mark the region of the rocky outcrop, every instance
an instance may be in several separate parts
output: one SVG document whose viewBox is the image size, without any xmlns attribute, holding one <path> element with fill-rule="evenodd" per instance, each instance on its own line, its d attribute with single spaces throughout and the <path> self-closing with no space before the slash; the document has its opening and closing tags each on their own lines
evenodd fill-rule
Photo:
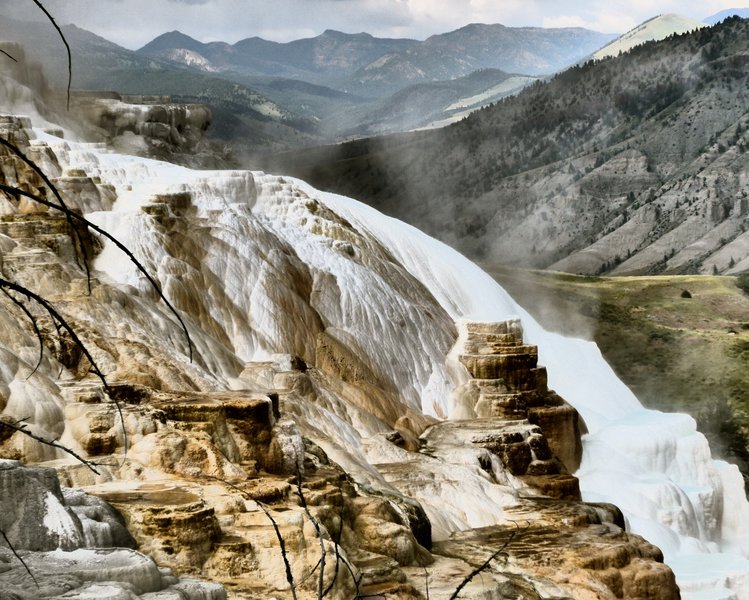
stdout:
<svg viewBox="0 0 749 600">
<path fill-rule="evenodd" d="M 545 514 L 547 496 L 578 497 L 575 478 L 569 475 L 579 457 L 575 415 L 549 390 L 534 348 L 523 343 L 519 323 L 471 324 L 462 360 L 477 376 L 462 389 L 467 412 L 463 421 L 441 421 L 423 413 L 448 411 L 450 390 L 442 365 L 457 334 L 453 319 L 382 243 L 287 181 L 256 173 L 202 174 L 156 193 L 148 178 L 153 163 L 137 164 L 143 184 L 108 186 L 124 166 L 106 156 L 94 170 L 70 161 L 73 154 L 86 166 L 91 147 L 76 155 L 75 143 L 25 144 L 48 163 L 69 194 L 81 194 L 87 209 L 104 220 L 109 206 L 136 203 L 133 213 L 108 223 L 125 235 L 139 231 L 133 245 L 182 314 L 192 337 L 192 356 L 179 327 L 137 275 L 121 284 L 105 270 L 119 260 L 91 241 L 92 253 L 103 252 L 90 281 L 79 264 L 65 224 L 48 211 L 23 208 L 14 197 L 4 197 L 5 227 L 0 233 L 4 274 L 47 295 L 81 335 L 107 379 L 107 391 L 91 371 L 91 361 L 35 306 L 45 355 L 31 376 L 39 350 L 34 330 L 8 298 L 0 296 L 0 394 L 4 419 L 25 419 L 37 435 L 57 440 L 95 464 L 97 472 L 17 432 L 0 440 L 0 455 L 42 462 L 56 468 L 62 482 L 103 499 L 117 509 L 139 549 L 179 576 L 206 578 L 223 584 L 233 599 L 252 599 L 297 597 L 348 600 L 360 594 L 399 598 L 448 597 L 516 522 L 530 521 L 540 549 L 558 535 L 575 549 L 593 543 L 617 556 L 624 545 L 628 556 L 610 569 L 663 570 L 637 537 L 625 535 L 613 512 L 583 507 Z M 498 597 L 506 591 L 530 600 L 553 588 L 559 598 L 577 594 L 577 581 L 593 581 L 578 550 L 564 564 L 570 582 L 517 557 L 510 589 L 500 568 L 464 587 L 464 598 Z M 103 520 L 104 507 L 77 495 L 71 511 Z M 7 160 L 7 181 L 37 186 L 30 174 Z M 603 564 L 614 588 L 599 582 L 600 598 L 613 597 L 617 577 Z M 92 523 L 77 534 L 103 540 L 108 536 Z M 22 141 L 24 123 L 7 124 Z M 459 557 L 457 546 L 481 548 Z M 622 598 L 638 597 L 622 583 Z M 106 573 L 85 580 L 98 586 Z"/>
<path fill-rule="evenodd" d="M 303 597 L 315 597 L 321 581 L 334 599 L 355 597 L 357 587 L 372 581 L 373 563 L 394 562 L 391 571 L 399 572 L 399 565 L 428 564 L 431 556 L 416 540 L 409 521 L 386 499 L 361 497 L 339 468 L 331 464 L 322 450 L 303 439 L 292 422 L 279 419 L 278 395 L 241 392 L 201 393 L 166 393 L 139 386 L 114 386 L 114 397 L 123 402 L 124 427 L 131 444 L 119 467 L 110 466 L 103 477 L 93 477 L 80 465 L 63 466 L 61 475 L 69 484 L 90 484 L 84 488 L 111 503 L 123 514 L 128 528 L 144 552 L 181 575 L 200 576 L 224 583 L 234 598 L 254 598 L 249 589 L 290 590 L 283 559 L 288 558 L 295 588 Z M 69 444 L 111 466 L 117 452 L 124 453 L 116 406 L 87 390 L 71 388 L 68 396 L 86 401 L 67 403 L 66 416 L 71 425 Z M 321 580 L 313 576 L 323 547 L 328 560 Z M 283 550 L 279 547 L 278 534 L 285 540 Z"/>
<path fill-rule="evenodd" d="M 671 599 L 680 597 L 673 573 L 662 563 L 663 557 L 659 549 L 639 537 L 624 533 L 622 514 L 613 506 L 598 506 L 536 500 L 509 511 L 514 525 L 491 527 L 455 534 L 450 540 L 437 543 L 434 551 L 444 556 L 463 559 L 478 569 L 491 557 L 496 556 L 481 572 L 494 580 L 503 597 L 528 597 L 592 599 L 635 598 Z M 546 592 L 544 596 L 529 595 L 528 580 Z M 529 573 L 524 577 L 518 577 L 519 572 Z"/>
<path fill-rule="evenodd" d="M 558 498 L 579 499 L 579 489 L 576 479 L 570 475 L 579 467 L 582 454 L 580 419 L 576 410 L 548 388 L 545 368 L 538 366 L 538 352 L 535 346 L 524 344 L 521 322 L 517 320 L 498 323 L 465 323 L 466 341 L 459 359 L 472 377 L 459 392 L 463 402 L 472 402 L 476 415 L 481 419 L 477 424 L 458 422 L 436 426 L 426 439 L 444 435 L 440 430 L 445 428 L 471 430 L 469 442 L 486 448 L 501 458 L 512 475 L 521 477 L 530 485 Z"/>
<path fill-rule="evenodd" d="M 120 515 L 104 501 L 81 491 L 61 487 L 54 468 L 27 467 L 16 461 L 0 460 L 0 528 L 4 541 L 0 551 L 0 586 L 2 598 L 21 600 L 64 597 L 73 600 L 93 599 L 100 600 L 120 598 L 151 600 L 155 598 L 183 598 L 191 600 L 224 600 L 227 596 L 220 585 L 190 580 L 180 580 L 168 569 L 160 569 L 152 559 L 134 550 L 135 542 L 128 532 Z"/>
<path fill-rule="evenodd" d="M 187 157 L 202 150 L 204 143 L 204 135 L 210 125 L 212 117 L 210 109 L 206 105 L 174 103 L 169 96 L 130 96 L 113 93 L 96 93 L 80 92 L 75 95 L 74 107 L 79 122 L 87 124 L 86 135 L 107 143 L 122 152 L 136 153 L 163 159 L 179 156 Z"/>
</svg>

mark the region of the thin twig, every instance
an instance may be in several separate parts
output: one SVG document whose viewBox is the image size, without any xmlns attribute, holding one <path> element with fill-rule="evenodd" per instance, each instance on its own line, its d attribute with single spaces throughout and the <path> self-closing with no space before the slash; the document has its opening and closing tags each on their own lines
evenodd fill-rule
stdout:
<svg viewBox="0 0 749 600">
<path fill-rule="evenodd" d="M 18 553 L 12 544 L 4 531 L 0 528 L 0 534 L 7 544 L 9 548 L 14 555 L 20 562 L 23 566 L 31 578 L 38 589 L 40 588 L 39 584 L 29 567 L 22 557 Z"/>
<path fill-rule="evenodd" d="M 193 358 L 193 344 L 185 323 L 175 308 L 166 297 L 156 281 L 142 264 L 126 246 L 106 231 L 84 217 L 73 211 L 63 204 L 58 205 L 37 195 L 15 187 L 0 184 L 0 189 L 16 197 L 20 195 L 63 213 L 70 219 L 76 220 L 113 242 L 129 259 L 146 278 L 158 295 L 178 321 L 182 328 L 187 342 L 190 362 Z"/>
<path fill-rule="evenodd" d="M 18 62 L 17 59 L 7 52 L 1 49 L 0 48 L 0 53 L 1 53 L 15 62 Z"/>
<path fill-rule="evenodd" d="M 96 464 L 78 455 L 75 451 L 60 444 L 55 440 L 48 440 L 36 435 L 28 429 L 28 423 L 22 421 L 14 422 L 8 421 L 4 419 L 0 419 L 0 426 L 15 430 L 45 445 L 64 451 L 72 456 L 87 467 L 93 472 L 98 475 L 100 474 L 96 468 Z"/>
<path fill-rule="evenodd" d="M 39 357 L 36 365 L 26 379 L 28 380 L 38 369 L 42 365 L 44 348 L 43 338 L 38 326 L 36 319 L 25 305 L 25 304 L 10 294 L 10 292 L 4 288 L 0 288 L 1 291 L 15 304 L 22 310 L 30 321 L 34 329 L 39 345 Z"/>
<path fill-rule="evenodd" d="M 91 364 L 93 371 L 102 382 L 105 390 L 109 395 L 110 389 L 105 377 L 99 368 L 89 351 L 72 328 L 56 309 L 44 298 L 24 287 L 6 279 L 0 278 L 0 287 L 6 288 L 14 291 L 37 303 L 45 309 L 56 323 L 60 325 L 71 337 L 73 341 L 81 350 Z"/>
<path fill-rule="evenodd" d="M 71 227 L 76 243 L 76 262 L 80 265 L 78 261 L 78 251 L 81 251 L 83 267 L 86 271 L 88 284 L 90 294 L 90 270 L 88 253 L 78 230 L 75 226 L 71 216 L 72 212 L 64 201 L 59 191 L 49 178 L 37 164 L 26 156 L 19 148 L 8 140 L 0 136 L 0 144 L 6 147 L 41 177 L 44 182 L 57 199 L 60 205 L 66 209 L 64 212 Z"/>
<path fill-rule="evenodd" d="M 316 572 L 321 563 L 322 562 L 319 558 L 312 570 L 300 580 L 298 581 L 298 585 L 301 586 Z"/>
<path fill-rule="evenodd" d="M 327 595 L 335 585 L 338 575 L 338 569 L 341 562 L 346 566 L 356 587 L 356 592 L 355 599 L 360 598 L 360 587 L 363 574 L 358 578 L 356 576 L 351 565 L 347 559 L 340 555 L 339 549 L 344 525 L 343 512 L 345 507 L 345 503 L 342 497 L 339 515 L 339 528 L 335 540 L 333 540 L 336 557 L 336 569 L 332 580 L 323 593 L 323 597 Z"/>
<path fill-rule="evenodd" d="M 123 414 L 121 404 L 111 393 L 111 389 L 104 375 L 96 363 L 92 355 L 73 329 L 54 307 L 44 298 L 22 286 L 2 278 L 0 278 L 0 288 L 6 288 L 14 291 L 41 305 L 49 314 L 53 322 L 64 329 L 70 336 L 76 346 L 80 349 L 91 365 L 91 369 L 97 377 L 101 380 L 106 394 L 113 401 L 122 425 L 123 439 L 123 445 L 126 458 L 128 443 L 128 437 Z"/>
<path fill-rule="evenodd" d="M 206 477 L 216 480 L 236 490 L 245 496 L 255 501 L 268 518 L 272 525 L 279 543 L 282 556 L 285 565 L 286 577 L 291 589 L 293 599 L 297 600 L 296 589 L 290 563 L 287 555 L 285 542 L 279 528 L 277 523 L 263 503 L 253 499 L 251 495 L 237 486 L 223 479 L 214 476 L 206 475 Z"/>
<path fill-rule="evenodd" d="M 323 592 L 324 580 L 325 561 L 327 552 L 324 543 L 322 531 L 318 522 L 312 515 L 306 502 L 302 487 L 302 479 L 301 472 L 297 471 L 296 481 L 297 487 L 297 493 L 300 499 L 301 505 L 306 514 L 316 531 L 319 541 L 321 550 L 321 554 L 319 562 L 320 570 L 318 581 L 318 600 L 322 600 L 324 596 Z"/>
<path fill-rule="evenodd" d="M 65 46 L 67 52 L 68 70 L 67 95 L 67 109 L 69 112 L 70 104 L 70 94 L 72 78 L 72 56 L 70 47 L 61 29 L 57 24 L 55 20 L 39 0 L 32 0 L 42 11 L 47 17 L 57 31 Z"/>
<path fill-rule="evenodd" d="M 516 530 L 512 532 L 508 538 L 497 551 L 492 554 L 482 565 L 476 568 L 467 576 L 463 580 L 450 597 L 449 600 L 456 600 L 461 590 L 472 581 L 472 579 L 484 571 L 490 564 L 494 560 L 500 556 L 512 541 L 521 531 L 521 530 L 517 522 L 514 523 Z M 530 522 L 529 522 L 525 529 L 530 528 Z"/>
</svg>

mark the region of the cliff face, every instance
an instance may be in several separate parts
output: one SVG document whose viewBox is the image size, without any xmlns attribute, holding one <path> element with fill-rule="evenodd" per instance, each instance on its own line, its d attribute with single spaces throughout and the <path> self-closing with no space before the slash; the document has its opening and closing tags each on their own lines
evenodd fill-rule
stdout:
<svg viewBox="0 0 749 600">
<path fill-rule="evenodd" d="M 207 106 L 198 104 L 175 104 L 169 96 L 124 96 L 114 93 L 77 93 L 74 98 L 74 110 L 78 123 L 83 124 L 88 139 L 99 139 L 120 152 L 144 155 L 174 162 L 184 162 L 188 160 L 196 165 L 208 158 L 208 144 L 202 139 L 211 122 L 211 111 Z"/>
<path fill-rule="evenodd" d="M 30 130 L 28 120 L 5 118 L 0 132 L 50 173 L 71 203 L 78 199 L 89 218 L 118 236 L 153 274 L 188 326 L 193 354 L 178 323 L 116 247 L 91 236 L 85 244 L 96 256 L 90 283 L 79 263 L 66 220 L 45 208 L 7 194 L 0 201 L 2 275 L 47 297 L 79 334 L 91 356 L 86 357 L 37 305 L 26 305 L 35 317 L 44 352 L 38 368 L 39 344 L 32 324 L 9 297 L 0 297 L 0 396 L 5 423 L 23 420 L 37 437 L 56 439 L 95 463 L 96 472 L 65 454 L 3 427 L 2 456 L 53 466 L 64 485 L 84 490 L 116 506 L 140 550 L 179 575 L 221 581 L 232 598 L 331 597 L 344 599 L 370 594 L 388 598 L 448 598 L 471 572 L 502 551 L 460 593 L 466 598 L 676 598 L 679 592 L 659 550 L 636 535 L 625 533 L 622 513 L 610 504 L 581 504 L 575 471 L 581 454 L 578 413 L 548 389 L 535 347 L 526 343 L 518 321 L 458 324 L 452 311 L 469 289 L 444 275 L 437 278 L 452 294 L 450 302 L 411 264 L 426 247 L 419 236 L 390 227 L 391 240 L 367 218 L 297 182 L 255 172 L 201 172 L 110 153 Z M 30 168 L 6 153 L 1 160 L 3 182 L 31 191 L 43 186 Z M 67 598 L 111 598 L 89 582 L 80 577 Z M 22 588 L 28 574 L 12 560 L 0 580 Z M 26 554 L 32 573 L 52 573 L 44 556 Z M 193 585 L 161 572 L 160 587 Z M 110 393 L 91 372 L 91 357 L 105 374 Z M 31 551 L 16 530 L 5 528 L 15 546 Z M 19 500 L 9 492 L 0 498 L 2 506 Z M 156 594 L 155 586 L 132 594 Z"/>
</svg>

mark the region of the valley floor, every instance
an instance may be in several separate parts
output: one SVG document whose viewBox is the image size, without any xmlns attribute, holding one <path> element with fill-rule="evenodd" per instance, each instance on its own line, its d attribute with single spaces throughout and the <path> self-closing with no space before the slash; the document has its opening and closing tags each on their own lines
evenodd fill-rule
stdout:
<svg viewBox="0 0 749 600">
<path fill-rule="evenodd" d="M 741 289 L 742 277 L 722 276 L 585 277 L 546 271 L 532 271 L 485 264 L 484 268 L 547 329 L 595 341 L 617 374 L 648 408 L 687 412 L 697 419 L 699 429 L 710 438 L 713 454 L 737 463 L 746 477 L 749 472 L 749 372 L 745 369 L 749 346 L 749 296 Z"/>
</svg>

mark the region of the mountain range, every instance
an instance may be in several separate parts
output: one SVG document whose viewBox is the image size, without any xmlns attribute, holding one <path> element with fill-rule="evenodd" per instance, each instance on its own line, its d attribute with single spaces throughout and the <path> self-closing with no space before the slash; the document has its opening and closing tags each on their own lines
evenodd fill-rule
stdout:
<svg viewBox="0 0 749 600">
<path fill-rule="evenodd" d="M 720 11 L 704 19 L 704 23 L 712 25 L 712 24 L 716 24 L 729 17 L 734 16 L 738 16 L 742 18 L 749 18 L 749 8 L 733 8 Z"/>
<path fill-rule="evenodd" d="M 541 28 L 513 28 L 500 25 L 471 24 L 451 32 L 432 36 L 424 41 L 376 38 L 366 33 L 350 34 L 329 30 L 316 37 L 284 43 L 271 42 L 254 36 L 231 45 L 222 42 L 202 43 L 179 32 L 165 33 L 138 50 L 138 54 L 176 60 L 215 72 L 229 72 L 236 76 L 265 76 L 299 78 L 306 81 L 369 97 L 380 97 L 414 83 L 449 80 L 468 75 L 478 69 L 498 69 L 506 72 L 533 75 L 551 74 L 573 63 L 581 57 L 601 47 L 616 36 L 578 28 L 545 29 Z"/>
<path fill-rule="evenodd" d="M 86 90 L 113 90 L 125 94 L 171 95 L 176 101 L 206 103 L 215 114 L 210 133 L 218 142 L 230 145 L 239 156 L 254 155 L 373 134 L 414 129 L 457 118 L 468 111 L 514 93 L 543 74 L 549 74 L 583 58 L 615 36 L 582 29 L 511 28 L 500 25 L 471 25 L 423 40 L 377 38 L 365 33 L 350 34 L 329 30 L 314 38 L 278 43 L 251 36 L 232 45 L 222 42 L 203 43 L 176 31 L 161 35 L 135 53 L 73 25 L 62 27 L 74 54 L 73 87 Z M 0 38 L 27 44 L 27 56 L 44 64 L 50 79 L 62 88 L 68 70 L 60 41 L 49 34 L 46 25 L 6 19 L 0 24 Z"/>
<path fill-rule="evenodd" d="M 302 176 L 319 187 L 356 197 L 430 232 L 477 259 L 590 274 L 679 273 L 731 273 L 749 269 L 748 199 L 745 185 L 749 166 L 747 130 L 749 126 L 749 23 L 736 17 L 715 26 L 641 45 L 621 56 L 576 66 L 544 83 L 538 81 L 518 95 L 476 112 L 460 122 L 440 130 L 382 137 L 273 158 L 258 166 Z"/>
</svg>

